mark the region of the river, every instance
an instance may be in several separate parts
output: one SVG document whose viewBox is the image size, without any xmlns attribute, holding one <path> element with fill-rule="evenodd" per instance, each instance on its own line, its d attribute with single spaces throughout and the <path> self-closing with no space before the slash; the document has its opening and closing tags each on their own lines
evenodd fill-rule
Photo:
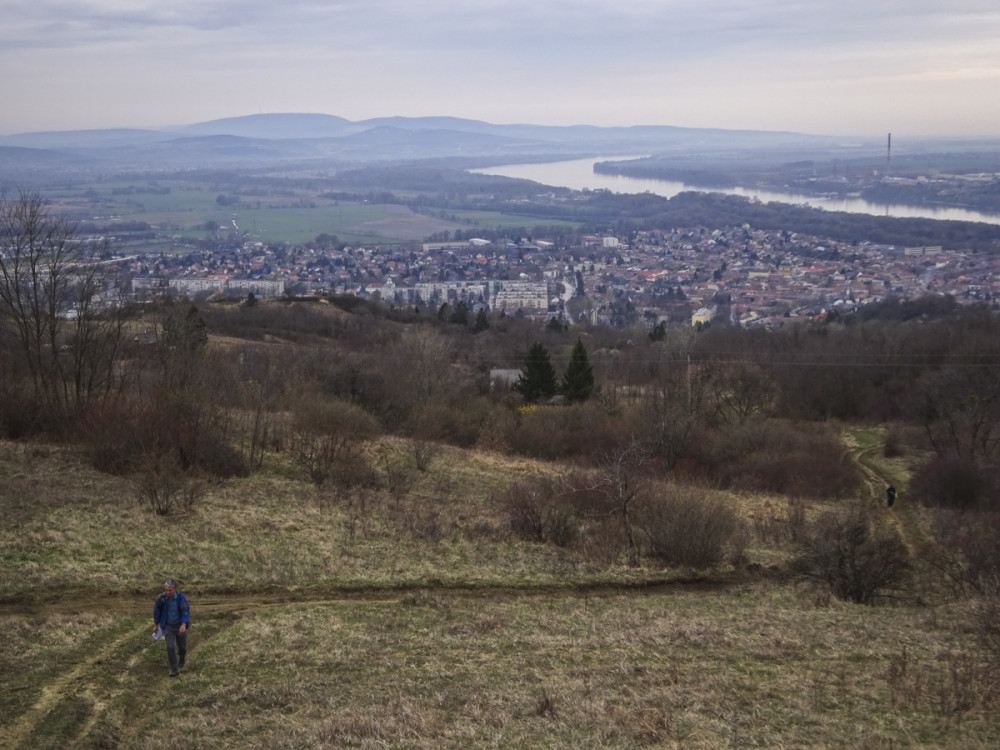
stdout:
<svg viewBox="0 0 1000 750">
<path fill-rule="evenodd" d="M 834 198 L 742 188 L 709 188 L 690 186 L 682 182 L 601 174 L 593 172 L 594 164 L 601 161 L 624 161 L 634 157 L 612 156 L 543 163 L 524 163 L 475 169 L 471 172 L 532 180 L 541 184 L 578 190 L 606 189 L 616 193 L 635 194 L 647 192 L 669 198 L 683 191 L 714 192 L 759 199 L 763 203 L 778 202 L 808 206 L 833 211 L 842 211 L 882 216 L 936 219 L 986 223 L 1000 225 L 1000 215 L 958 208 L 946 207 L 911 206 L 900 204 L 878 204 L 859 198 Z"/>
</svg>

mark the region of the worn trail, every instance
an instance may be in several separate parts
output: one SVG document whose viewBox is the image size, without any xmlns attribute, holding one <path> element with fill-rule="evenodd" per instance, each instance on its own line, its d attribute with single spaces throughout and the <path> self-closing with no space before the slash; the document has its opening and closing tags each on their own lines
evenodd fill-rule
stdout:
<svg viewBox="0 0 1000 750">
<path fill-rule="evenodd" d="M 532 586 L 490 585 L 468 585 L 436 583 L 390 587 L 308 589 L 304 590 L 282 589 L 253 593 L 201 591 L 187 586 L 185 593 L 196 602 L 199 616 L 223 616 L 270 607 L 333 604 L 354 600 L 394 602 L 404 597 L 419 595 L 491 599 L 565 596 L 570 597 L 600 597 L 633 594 L 666 594 L 696 590 L 723 590 L 730 586 L 746 584 L 757 578 L 749 574 L 736 573 L 727 575 L 654 578 L 628 583 L 606 582 L 551 584 Z M 0 618 L 13 616 L 105 612 L 112 616 L 151 616 L 154 597 L 150 594 L 108 593 L 74 594 L 12 597 L 0 602 Z"/>
</svg>

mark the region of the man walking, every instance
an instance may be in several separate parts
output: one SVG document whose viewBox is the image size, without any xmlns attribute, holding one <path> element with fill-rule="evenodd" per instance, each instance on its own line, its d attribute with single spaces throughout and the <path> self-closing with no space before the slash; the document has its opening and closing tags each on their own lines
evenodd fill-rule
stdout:
<svg viewBox="0 0 1000 750">
<path fill-rule="evenodd" d="M 157 598 L 154 605 L 153 618 L 156 625 L 154 629 L 154 638 L 158 632 L 165 638 L 166 648 L 171 677 L 177 677 L 179 669 L 184 667 L 187 647 L 186 635 L 189 624 L 189 607 L 186 597 L 177 590 L 177 582 L 171 578 L 165 581 L 164 590 Z"/>
</svg>

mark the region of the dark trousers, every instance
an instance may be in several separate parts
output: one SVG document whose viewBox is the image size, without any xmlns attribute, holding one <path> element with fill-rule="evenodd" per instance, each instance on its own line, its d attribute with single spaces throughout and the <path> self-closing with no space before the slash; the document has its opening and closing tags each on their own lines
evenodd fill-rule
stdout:
<svg viewBox="0 0 1000 750">
<path fill-rule="evenodd" d="M 180 624 L 172 625 L 168 625 L 163 629 L 165 640 L 166 648 L 170 671 L 175 672 L 184 665 L 186 656 L 187 644 L 187 633 L 179 633 Z"/>
</svg>

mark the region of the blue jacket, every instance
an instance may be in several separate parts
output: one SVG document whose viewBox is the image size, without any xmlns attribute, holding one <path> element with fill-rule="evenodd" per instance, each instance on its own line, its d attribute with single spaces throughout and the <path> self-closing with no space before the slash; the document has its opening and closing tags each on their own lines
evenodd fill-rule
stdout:
<svg viewBox="0 0 1000 750">
<path fill-rule="evenodd" d="M 168 620 L 170 609 L 170 601 L 165 592 L 161 593 L 154 602 L 153 618 L 156 623 L 161 629 L 165 629 L 168 624 L 178 625 L 182 623 L 190 626 L 189 618 L 190 608 L 185 596 L 181 592 L 177 591 L 173 594 L 177 604 L 177 615 L 180 620 L 170 623 Z"/>
</svg>

